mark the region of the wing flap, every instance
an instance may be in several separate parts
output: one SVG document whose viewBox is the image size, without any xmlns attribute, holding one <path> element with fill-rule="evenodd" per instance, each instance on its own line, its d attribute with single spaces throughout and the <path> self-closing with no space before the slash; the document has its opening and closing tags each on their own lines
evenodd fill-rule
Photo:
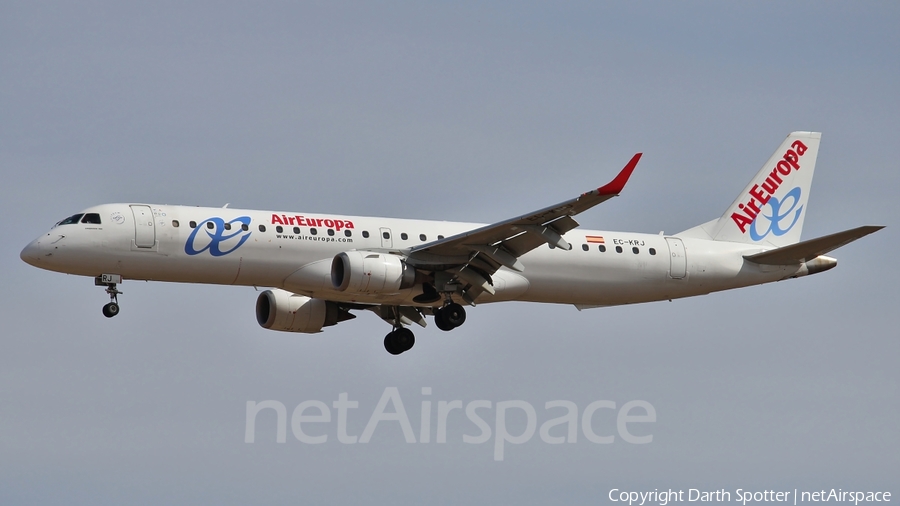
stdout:
<svg viewBox="0 0 900 506">
<path fill-rule="evenodd" d="M 858 239 L 884 228 L 883 226 L 864 226 L 813 239 L 752 255 L 743 257 L 753 263 L 768 265 L 792 265 L 807 262 L 819 256 L 846 245 Z"/>
<path fill-rule="evenodd" d="M 512 254 L 504 248 L 479 245 L 467 245 L 467 247 L 474 251 L 482 253 L 492 261 L 498 265 L 506 266 L 508 268 L 520 272 L 524 271 L 524 267 L 518 259 L 518 255 Z"/>
<path fill-rule="evenodd" d="M 415 323 L 424 328 L 428 325 L 421 309 L 413 306 L 401 306 L 397 307 L 385 305 L 373 305 L 353 309 L 367 309 L 373 312 L 386 322 L 393 325 L 399 322 L 404 325 L 408 325 Z"/>
</svg>

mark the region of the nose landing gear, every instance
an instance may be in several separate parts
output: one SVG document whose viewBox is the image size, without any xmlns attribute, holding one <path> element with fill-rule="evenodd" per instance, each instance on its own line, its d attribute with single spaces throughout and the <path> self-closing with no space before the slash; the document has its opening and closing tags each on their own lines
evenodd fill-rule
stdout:
<svg viewBox="0 0 900 506">
<path fill-rule="evenodd" d="M 95 278 L 95 286 L 106 286 L 106 292 L 110 298 L 110 302 L 103 306 L 102 311 L 103 315 L 108 318 L 111 318 L 119 314 L 120 308 L 117 299 L 117 295 L 124 293 L 118 290 L 117 289 L 117 283 L 121 283 L 122 277 L 118 275 L 111 275 L 105 274 Z"/>
<path fill-rule="evenodd" d="M 103 315 L 109 318 L 116 316 L 119 312 L 120 308 L 117 302 L 110 302 L 103 306 L 102 311 Z"/>
</svg>

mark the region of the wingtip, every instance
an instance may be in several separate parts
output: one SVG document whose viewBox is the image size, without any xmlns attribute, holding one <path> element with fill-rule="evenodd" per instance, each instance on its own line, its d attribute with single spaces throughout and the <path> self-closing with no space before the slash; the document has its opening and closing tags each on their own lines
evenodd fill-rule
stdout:
<svg viewBox="0 0 900 506">
<path fill-rule="evenodd" d="M 616 195 L 620 193 L 629 179 L 643 153 L 636 153 L 628 163 L 611 182 L 599 188 L 597 192 L 601 195 Z"/>
<path fill-rule="evenodd" d="M 886 226 L 880 225 L 870 225 L 868 226 L 862 227 L 868 229 L 868 233 L 874 233 L 886 228 Z"/>
</svg>

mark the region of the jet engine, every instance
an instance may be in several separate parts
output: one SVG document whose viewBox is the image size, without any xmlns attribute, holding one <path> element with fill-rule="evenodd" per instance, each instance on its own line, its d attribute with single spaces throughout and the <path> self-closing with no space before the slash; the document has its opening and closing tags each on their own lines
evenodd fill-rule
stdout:
<svg viewBox="0 0 900 506">
<path fill-rule="evenodd" d="M 339 322 L 356 317 L 347 311 L 340 308 L 336 303 L 316 298 L 312 298 L 296 294 L 280 289 L 262 291 L 257 300 L 256 307 L 256 315 L 258 323 L 264 328 L 271 330 L 307 333 L 318 333 L 325 327 L 334 325 Z"/>
<path fill-rule="evenodd" d="M 416 270 L 405 263 L 400 256 L 366 251 L 347 251 L 335 256 L 332 263 L 331 276 L 335 290 L 364 294 L 394 293 L 402 289 L 412 287 L 416 280 Z"/>
</svg>

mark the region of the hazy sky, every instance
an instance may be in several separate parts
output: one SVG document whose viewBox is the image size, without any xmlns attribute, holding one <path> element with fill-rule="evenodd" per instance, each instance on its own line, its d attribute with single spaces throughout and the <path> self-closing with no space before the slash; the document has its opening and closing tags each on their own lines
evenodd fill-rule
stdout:
<svg viewBox="0 0 900 506">
<path fill-rule="evenodd" d="M 894 3 L 755 2 L 751 3 L 454 3 L 38 2 L 1 2 L 0 8 L 0 204 L 9 231 L 0 245 L 3 287 L 0 342 L 0 504 L 493 503 L 607 503 L 609 489 L 886 490 L 896 494 L 900 449 L 900 347 L 896 327 L 899 171 L 900 7 Z M 585 228 L 675 233 L 720 215 L 789 131 L 824 132 L 803 235 L 806 239 L 870 223 L 889 228 L 835 252 L 839 268 L 817 276 L 679 301 L 577 312 L 573 307 L 516 303 L 471 308 L 466 325 L 450 333 L 420 328 L 414 350 L 395 358 L 381 344 L 390 327 L 368 312 L 317 335 L 273 333 L 256 325 L 253 288 L 125 282 L 121 315 L 109 321 L 99 312 L 107 297 L 90 279 L 40 271 L 21 262 L 18 251 L 57 220 L 104 202 L 149 202 L 489 222 L 541 208 L 607 182 L 636 151 L 646 153 L 623 195 L 578 217 Z M 325 444 L 302 444 L 287 425 L 287 442 L 278 444 L 274 410 L 259 413 L 254 443 L 245 443 L 246 402 L 279 401 L 290 414 L 304 400 L 331 406 L 343 392 L 359 406 L 348 413 L 347 434 L 361 436 L 380 398 L 396 387 L 418 441 L 423 400 L 432 403 L 430 443 L 407 443 L 399 422 L 380 422 L 368 443 L 341 444 L 336 421 L 302 426 L 310 435 L 328 435 Z M 569 400 L 579 408 L 577 442 L 549 445 L 537 433 L 523 445 L 505 444 L 503 461 L 495 460 L 496 429 L 488 443 L 465 443 L 480 430 L 458 409 L 447 418 L 447 443 L 435 443 L 438 401 L 491 402 L 480 414 L 494 430 L 498 402 L 525 401 L 536 409 L 537 427 L 565 411 L 544 409 L 547 402 Z M 597 435 L 616 435 L 613 444 L 594 444 L 582 433 L 581 412 L 595 401 L 647 401 L 656 411 L 656 422 L 629 425 L 635 435 L 653 435 L 651 444 L 629 444 L 617 431 L 616 410 L 598 409 L 592 423 Z M 525 411 L 509 408 L 506 423 L 513 437 L 527 428 Z"/>
</svg>

